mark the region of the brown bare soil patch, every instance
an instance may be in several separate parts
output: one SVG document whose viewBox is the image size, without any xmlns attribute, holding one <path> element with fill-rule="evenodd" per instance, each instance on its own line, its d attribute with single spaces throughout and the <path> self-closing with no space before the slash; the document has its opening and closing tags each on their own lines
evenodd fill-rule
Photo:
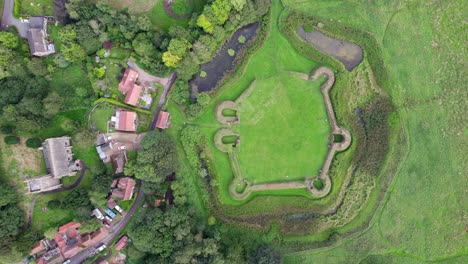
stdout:
<svg viewBox="0 0 468 264">
<path fill-rule="evenodd" d="M 305 31 L 303 27 L 299 26 L 297 30 L 297 33 L 303 40 L 312 45 L 318 50 L 322 52 L 335 58 L 345 65 L 346 70 L 351 71 L 361 63 L 363 59 L 363 52 L 360 46 L 353 43 L 338 39 L 332 38 L 328 36 L 317 30 L 310 32 Z"/>
</svg>

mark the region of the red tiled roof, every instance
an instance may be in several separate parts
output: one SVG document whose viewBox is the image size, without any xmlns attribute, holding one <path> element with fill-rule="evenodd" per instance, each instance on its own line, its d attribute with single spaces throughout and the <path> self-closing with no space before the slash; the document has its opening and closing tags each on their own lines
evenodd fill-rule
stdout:
<svg viewBox="0 0 468 264">
<path fill-rule="evenodd" d="M 91 240 L 94 245 L 106 237 L 108 233 L 107 229 L 100 227 L 102 228 L 100 228 L 91 234 Z"/>
<path fill-rule="evenodd" d="M 58 233 L 54 235 L 54 239 L 56 242 L 58 247 L 61 248 L 65 247 L 66 243 L 66 241 L 65 241 L 60 233 Z"/>
<path fill-rule="evenodd" d="M 126 94 L 126 96 L 124 102 L 130 105 L 136 106 L 137 103 L 141 93 L 143 87 L 139 85 L 134 85 L 132 89 L 129 90 Z"/>
<path fill-rule="evenodd" d="M 126 93 L 132 89 L 135 85 L 135 81 L 137 80 L 138 76 L 138 72 L 134 71 L 129 68 L 128 67 L 125 71 L 125 72 L 120 83 L 119 84 L 119 91 L 120 91 L 125 94 Z"/>
<path fill-rule="evenodd" d="M 74 256 L 84 249 L 84 248 L 79 247 L 78 244 L 73 245 L 62 250 L 62 255 L 63 253 L 64 258 L 70 258 Z"/>
<path fill-rule="evenodd" d="M 136 112 L 130 111 L 123 111 L 119 110 L 119 120 L 118 125 L 116 128 L 116 130 L 133 132 L 136 131 L 136 124 L 137 116 Z"/>
<path fill-rule="evenodd" d="M 115 199 L 109 198 L 107 202 L 107 207 L 111 208 L 109 209 L 114 209 L 116 205 L 115 201 L 113 200 Z"/>
<path fill-rule="evenodd" d="M 117 188 L 116 188 L 112 190 L 112 195 L 118 198 L 120 198 L 124 200 L 129 200 L 132 198 L 134 190 L 135 184 L 135 180 L 131 178 L 125 177 L 127 178 L 122 178 L 118 181 Z"/>
<path fill-rule="evenodd" d="M 128 245 L 128 238 L 125 234 L 115 245 L 115 249 L 119 251 L 120 250 L 124 248 Z"/>
<path fill-rule="evenodd" d="M 135 184 L 135 180 L 131 179 L 132 178 L 127 178 L 128 180 L 128 182 L 125 189 L 125 194 L 123 200 L 130 200 L 132 198 L 134 190 Z"/>
<path fill-rule="evenodd" d="M 31 252 L 31 256 L 32 255 L 36 254 L 46 249 L 41 242 L 42 241 L 38 241 L 33 247 Z"/>
<path fill-rule="evenodd" d="M 168 127 L 168 123 L 170 115 L 168 112 L 161 111 L 159 114 L 156 125 L 157 129 L 158 128 L 164 129 Z"/>
<path fill-rule="evenodd" d="M 81 224 L 77 222 L 70 222 L 64 225 L 59 227 L 59 233 L 63 233 L 67 231 L 67 230 L 71 228 L 72 229 L 76 229 L 81 227 Z"/>
<path fill-rule="evenodd" d="M 44 258 L 42 257 L 36 260 L 36 264 L 46 264 Z"/>
<path fill-rule="evenodd" d="M 123 199 L 124 195 L 124 194 L 123 190 L 119 189 L 114 189 L 112 192 L 112 196 L 116 197 L 117 198 Z"/>
</svg>

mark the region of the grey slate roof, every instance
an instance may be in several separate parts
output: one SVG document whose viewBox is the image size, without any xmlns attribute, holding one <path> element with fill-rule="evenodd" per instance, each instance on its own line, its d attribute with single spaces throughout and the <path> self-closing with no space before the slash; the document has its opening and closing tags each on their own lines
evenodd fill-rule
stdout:
<svg viewBox="0 0 468 264">
<path fill-rule="evenodd" d="M 37 16 L 33 16 L 29 18 L 29 26 L 30 28 L 41 29 L 45 29 L 45 24 L 46 26 L 47 21 L 45 17 Z"/>
<path fill-rule="evenodd" d="M 69 176 L 73 174 L 75 170 L 71 145 L 70 138 L 71 137 L 65 136 L 64 137 L 54 138 L 47 139 L 43 144 L 43 150 L 47 168 L 50 174 L 56 178 L 60 178 L 64 176 Z"/>
<path fill-rule="evenodd" d="M 34 28 L 30 28 L 28 31 L 28 39 L 30 50 L 32 55 L 39 53 L 46 52 L 48 51 L 47 46 L 47 44 L 45 40 L 45 34 L 43 30 L 41 29 Z"/>
<path fill-rule="evenodd" d="M 47 34 L 47 19 L 44 17 L 40 17 L 36 16 L 29 18 L 29 28 L 27 34 L 30 50 L 32 55 L 41 56 L 47 55 L 55 52 L 54 46 L 49 44 L 46 40 Z"/>
</svg>

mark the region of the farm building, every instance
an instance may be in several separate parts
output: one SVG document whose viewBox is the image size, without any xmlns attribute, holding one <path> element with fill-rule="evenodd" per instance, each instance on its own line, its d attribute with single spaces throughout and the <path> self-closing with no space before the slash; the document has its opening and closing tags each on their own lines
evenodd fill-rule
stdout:
<svg viewBox="0 0 468 264">
<path fill-rule="evenodd" d="M 138 78 L 138 72 L 135 71 L 129 68 L 128 67 L 125 71 L 121 81 L 119 84 L 119 91 L 126 95 L 124 102 L 130 105 L 135 106 L 137 105 L 138 100 L 140 97 L 143 87 L 137 84 L 136 83 L 136 82 Z"/>
<path fill-rule="evenodd" d="M 47 19 L 44 17 L 38 16 L 34 16 L 29 18 L 29 28 L 27 32 L 28 41 L 30 49 L 31 55 L 40 57 L 49 55 L 55 53 L 55 48 L 53 44 L 48 42 L 47 37 L 48 37 L 47 32 Z"/>
<path fill-rule="evenodd" d="M 129 92 L 135 85 L 135 83 L 138 77 L 138 72 L 135 71 L 129 68 L 128 67 L 125 71 L 121 81 L 119 84 L 119 91 L 120 91 L 125 94 Z"/>
<path fill-rule="evenodd" d="M 170 114 L 167 112 L 161 111 L 159 114 L 156 124 L 156 127 L 161 129 L 165 129 L 171 127 L 170 124 L 169 120 L 170 118 Z"/>
<path fill-rule="evenodd" d="M 111 186 L 112 190 L 112 196 L 125 200 L 129 200 L 132 198 L 135 186 L 135 180 L 131 178 L 127 177 L 123 178 L 121 178 L 117 180 L 114 180 Z"/>
<path fill-rule="evenodd" d="M 136 106 L 141 94 L 143 87 L 139 85 L 134 85 L 132 89 L 126 93 L 126 96 L 124 102 L 127 104 L 134 106 Z"/>
<path fill-rule="evenodd" d="M 42 146 L 46 167 L 48 174 L 25 181 L 29 192 L 41 192 L 56 189 L 61 187 L 60 180 L 62 177 L 69 176 L 74 176 L 79 169 L 80 171 L 80 165 L 79 161 L 74 161 L 73 156 L 71 142 L 71 138 L 67 136 L 62 137 L 46 139 L 42 145 Z"/>
<path fill-rule="evenodd" d="M 115 249 L 118 251 L 122 250 L 124 248 L 128 245 L 128 236 L 124 235 L 123 237 L 119 239 L 119 240 L 115 245 Z"/>
<path fill-rule="evenodd" d="M 117 110 L 114 116 L 111 117 L 111 126 L 112 124 L 117 131 L 136 132 L 138 120 L 137 113 L 133 111 L 119 110 Z"/>
<path fill-rule="evenodd" d="M 79 168 L 79 164 L 73 161 L 73 156 L 71 142 L 71 138 L 67 136 L 62 137 L 46 139 L 42 146 L 47 169 L 50 174 L 55 178 L 61 178 L 65 176 L 74 176 Z"/>
</svg>

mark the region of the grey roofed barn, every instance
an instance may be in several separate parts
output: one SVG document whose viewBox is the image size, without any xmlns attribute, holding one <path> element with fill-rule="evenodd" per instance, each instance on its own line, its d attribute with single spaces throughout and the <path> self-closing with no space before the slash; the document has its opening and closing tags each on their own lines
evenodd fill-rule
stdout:
<svg viewBox="0 0 468 264">
<path fill-rule="evenodd" d="M 31 55 L 38 56 L 45 56 L 51 54 L 55 52 L 55 48 L 53 44 L 49 44 L 47 40 L 47 18 L 38 16 L 34 16 L 29 18 L 29 28 L 27 33 L 28 39 Z"/>
<path fill-rule="evenodd" d="M 43 151 L 47 169 L 50 174 L 55 178 L 60 178 L 66 176 L 70 176 L 74 175 L 79 168 L 73 160 L 73 156 L 71 142 L 71 138 L 67 136 L 62 136 L 64 137 L 46 139 L 43 145 Z"/>
</svg>

